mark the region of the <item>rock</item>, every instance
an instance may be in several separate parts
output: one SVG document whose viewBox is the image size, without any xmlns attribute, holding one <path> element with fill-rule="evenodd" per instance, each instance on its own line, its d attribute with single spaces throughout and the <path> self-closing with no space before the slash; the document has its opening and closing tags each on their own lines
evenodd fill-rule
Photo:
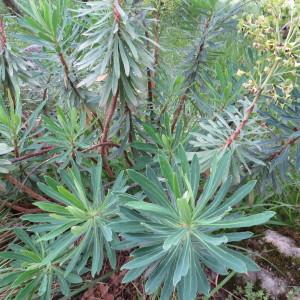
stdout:
<svg viewBox="0 0 300 300">
<path fill-rule="evenodd" d="M 288 237 L 284 236 L 277 232 L 271 230 L 267 230 L 264 239 L 267 243 L 269 243 L 273 245 L 277 248 L 279 252 L 285 256 L 290 256 L 298 258 L 300 258 L 300 248 L 295 246 L 296 245 L 295 241 Z"/>
</svg>

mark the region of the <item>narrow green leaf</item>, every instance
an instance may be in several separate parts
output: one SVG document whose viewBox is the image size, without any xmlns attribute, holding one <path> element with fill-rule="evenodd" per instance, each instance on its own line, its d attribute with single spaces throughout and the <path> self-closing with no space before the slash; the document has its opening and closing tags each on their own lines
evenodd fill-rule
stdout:
<svg viewBox="0 0 300 300">
<path fill-rule="evenodd" d="M 145 266 L 149 266 L 152 263 L 158 260 L 165 255 L 167 254 L 159 247 L 146 254 L 132 260 L 122 266 L 122 269 L 133 269 L 140 268 Z"/>
<path fill-rule="evenodd" d="M 68 215 L 69 214 L 67 210 L 63 206 L 50 202 L 35 202 L 34 205 L 38 207 L 44 211 L 49 212 L 60 214 Z"/>
<path fill-rule="evenodd" d="M 155 184 L 146 177 L 145 176 L 140 174 L 133 170 L 127 170 L 128 174 L 131 179 L 135 182 L 139 184 L 151 201 L 163 207 L 172 207 L 168 199 L 163 191 L 160 186 L 159 186 Z"/>
<path fill-rule="evenodd" d="M 182 239 L 186 231 L 187 230 L 181 229 L 177 231 L 171 234 L 171 232 L 169 235 L 165 241 L 164 241 L 163 245 L 163 249 L 166 251 L 170 249 L 172 247 L 180 244 L 180 242 Z"/>
<path fill-rule="evenodd" d="M 26 283 L 27 281 L 31 279 L 37 274 L 41 271 L 37 269 L 33 269 L 33 270 L 26 271 L 21 273 L 15 280 L 12 284 L 12 288 L 15 288 L 22 284 Z"/>
<path fill-rule="evenodd" d="M 170 219 L 176 220 L 176 215 L 171 211 L 170 210 L 159 205 L 144 202 L 138 201 L 140 202 L 130 202 L 126 204 L 126 207 L 129 207 L 134 209 L 152 213 L 163 216 L 167 218 L 172 218 Z"/>
<path fill-rule="evenodd" d="M 216 228 L 214 227 L 221 228 L 237 228 L 248 227 L 263 224 L 270 220 L 275 214 L 275 212 L 270 211 L 268 212 L 267 212 L 256 214 L 250 216 L 235 218 L 231 220 L 228 220 L 218 221 L 209 225 L 212 228 Z"/>
<path fill-rule="evenodd" d="M 191 255 L 191 243 L 189 238 L 188 236 L 184 242 L 182 249 L 180 251 L 179 257 L 177 261 L 176 267 L 173 278 L 173 286 L 176 287 L 176 286 L 181 279 L 183 277 L 187 274 L 191 266 L 190 263 L 192 262 L 190 261 Z"/>
<path fill-rule="evenodd" d="M 223 205 L 214 211 L 212 212 L 210 216 L 221 214 L 230 208 L 237 204 L 243 199 L 252 191 L 256 184 L 256 181 L 249 181 L 249 182 L 241 187 L 230 197 L 225 201 Z"/>
<path fill-rule="evenodd" d="M 44 274 L 42 278 L 42 280 L 38 291 L 38 295 L 41 296 L 45 294 L 47 290 L 48 286 L 48 278 L 47 274 Z"/>
<path fill-rule="evenodd" d="M 98 231 L 97 227 L 94 227 L 94 238 L 93 251 L 92 262 L 92 266 L 91 273 L 93 277 L 94 277 L 96 273 L 99 273 L 100 261 L 100 250 L 101 252 L 100 245 L 100 240 Z"/>
</svg>

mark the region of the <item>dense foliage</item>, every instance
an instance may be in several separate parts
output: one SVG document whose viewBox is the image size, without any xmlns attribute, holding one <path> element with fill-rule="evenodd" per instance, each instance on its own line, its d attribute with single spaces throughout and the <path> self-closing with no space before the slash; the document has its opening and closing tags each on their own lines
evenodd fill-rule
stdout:
<svg viewBox="0 0 300 300">
<path fill-rule="evenodd" d="M 1 226 L 0 234 L 10 236 L 0 248 L 0 299 L 65 299 L 84 291 L 86 281 L 97 280 L 110 268 L 115 272 L 127 270 L 122 283 L 141 281 L 145 294 L 162 299 L 196 299 L 198 295 L 211 296 L 211 274 L 226 276 L 260 270 L 258 266 L 237 243 L 251 237 L 252 233 L 242 229 L 271 222 L 279 224 L 282 220 L 272 211 L 264 208 L 263 195 L 283 191 L 286 183 L 296 182 L 300 165 L 299 69 L 300 65 L 300 4 L 293 0 L 237 1 L 206 0 L 180 1 L 156 1 L 110 0 L 96 1 L 45 0 L 24 0 L 7 4 L 8 10 L 0 18 L 0 163 L 1 214 L 12 222 Z M 122 264 L 117 258 L 126 255 L 126 261 Z M 252 205 L 257 198 L 263 205 Z"/>
</svg>

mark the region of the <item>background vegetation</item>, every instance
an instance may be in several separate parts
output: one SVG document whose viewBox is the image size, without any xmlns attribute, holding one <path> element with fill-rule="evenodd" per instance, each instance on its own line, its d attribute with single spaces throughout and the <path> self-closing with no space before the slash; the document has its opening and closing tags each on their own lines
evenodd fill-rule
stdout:
<svg viewBox="0 0 300 300">
<path fill-rule="evenodd" d="M 298 294 L 297 286 L 300 251 L 299 215 L 300 121 L 299 85 L 300 49 L 300 3 L 291 0 L 239 1 L 203 0 L 106 0 L 98 1 L 42 0 L 2 1 L 0 9 L 0 192 L 1 223 L 0 234 L 0 299 L 138 299 L 279 299 L 294 299 Z M 272 277 L 270 266 L 278 271 L 280 284 L 286 280 L 285 288 L 278 296 L 259 288 L 260 275 Z M 289 237 L 282 241 L 286 248 L 270 249 L 275 230 Z M 291 274 L 281 276 L 287 266 L 281 264 L 281 255 L 287 255 Z M 244 274 L 258 272 L 251 285 L 243 282 Z"/>
</svg>

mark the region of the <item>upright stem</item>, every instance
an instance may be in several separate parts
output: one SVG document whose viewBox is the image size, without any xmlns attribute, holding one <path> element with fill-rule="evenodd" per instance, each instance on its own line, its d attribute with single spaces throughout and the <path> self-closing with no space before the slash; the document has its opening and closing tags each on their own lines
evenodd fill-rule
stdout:
<svg viewBox="0 0 300 300">
<path fill-rule="evenodd" d="M 112 96 L 112 100 L 110 105 L 106 113 L 103 127 L 103 131 L 100 143 L 106 143 L 107 141 L 110 125 L 112 119 L 115 111 L 116 109 L 118 96 L 119 94 L 119 89 L 118 87 L 116 94 Z M 105 156 L 107 153 L 107 148 L 102 146 L 101 151 L 102 156 Z"/>
<path fill-rule="evenodd" d="M 112 100 L 110 105 L 107 111 L 106 111 L 104 123 L 102 136 L 100 142 L 102 143 L 106 143 L 107 141 L 110 125 L 112 119 L 117 105 L 117 101 L 119 93 L 119 84 L 116 93 L 112 96 Z M 113 11 L 114 19 L 116 23 L 120 23 L 121 19 L 120 6 L 120 4 L 118 0 L 114 0 L 113 3 Z M 101 155 L 103 156 L 107 155 L 107 151 L 106 147 L 102 147 L 101 150 Z"/>
<path fill-rule="evenodd" d="M 14 146 L 14 150 L 15 156 L 16 159 L 20 157 L 20 153 L 18 144 L 18 140 L 17 137 L 15 137 L 13 142 Z"/>
<path fill-rule="evenodd" d="M 239 136 L 242 130 L 245 126 L 249 120 L 251 114 L 252 114 L 255 107 L 265 87 L 276 70 L 278 65 L 279 64 L 276 60 L 264 81 L 259 88 L 252 102 L 246 111 L 242 121 L 236 129 L 227 140 L 224 147 L 226 148 L 230 146 L 234 140 L 236 140 Z"/>
<path fill-rule="evenodd" d="M 67 62 L 65 58 L 63 53 L 61 52 L 59 52 L 58 55 L 61 63 L 64 69 L 65 76 L 68 82 L 73 90 L 77 96 L 77 97 L 81 99 L 82 98 L 74 82 L 71 80 L 70 75 L 70 70 Z"/>
<path fill-rule="evenodd" d="M 64 68 L 64 71 L 66 75 L 69 75 L 69 67 L 67 63 L 63 53 L 61 52 L 59 53 L 58 54 L 58 55 L 62 64 Z"/>
<path fill-rule="evenodd" d="M 4 17 L 0 16 L 0 48 L 1 46 L 0 50 L 0 54 L 2 54 L 2 53 L 6 47 L 7 41 L 6 33 L 5 31 L 5 27 L 4 23 L 3 18 Z"/>
<path fill-rule="evenodd" d="M 189 94 L 190 90 L 190 86 L 195 80 L 197 73 L 196 74 L 197 71 L 192 72 L 192 76 L 185 79 L 188 86 L 185 91 L 183 95 L 180 98 L 180 100 L 177 108 L 174 114 L 173 121 L 171 127 L 171 131 L 174 132 L 175 128 L 181 113 L 184 109 L 186 100 L 187 100 L 187 95 Z M 209 26 L 211 21 L 211 16 L 207 18 L 204 26 L 203 37 L 198 47 L 199 47 L 196 58 L 195 57 L 196 65 L 195 70 L 199 70 L 198 69 L 200 64 L 200 59 L 203 52 L 205 48 L 205 44 L 207 39 L 207 35 L 209 30 Z"/>
<path fill-rule="evenodd" d="M 51 73 L 47 81 L 46 86 L 43 92 L 43 101 L 45 101 L 47 97 L 48 91 L 48 86 L 51 80 L 52 76 L 52 75 Z"/>
<path fill-rule="evenodd" d="M 154 72 L 151 72 L 150 68 L 147 68 L 147 76 L 148 80 L 147 84 L 148 92 L 147 102 L 148 102 L 147 106 L 150 116 L 151 121 L 153 122 L 154 118 L 153 117 L 153 83 L 152 79 L 153 81 Z M 147 50 L 150 52 L 149 34 L 147 30 L 145 31 L 145 35 L 147 39 Z M 146 24 L 143 25 L 146 27 Z"/>
<path fill-rule="evenodd" d="M 242 121 L 236 129 L 232 134 L 227 140 L 225 146 L 225 148 L 229 147 L 232 143 L 233 141 L 237 139 L 237 138 L 240 134 L 242 129 L 244 128 L 248 121 L 250 116 L 252 113 L 260 96 L 262 92 L 262 88 L 261 90 L 260 88 L 256 95 L 251 104 L 247 109 L 244 116 Z"/>
<path fill-rule="evenodd" d="M 153 52 L 154 58 L 154 67 L 156 67 L 158 63 L 159 51 L 159 47 L 157 46 L 159 42 L 160 32 L 160 26 L 161 12 L 160 14 L 161 3 L 159 3 L 159 7 L 156 12 L 156 21 L 154 31 L 154 40 L 156 44 L 154 47 L 154 54 Z"/>
<path fill-rule="evenodd" d="M 177 124 L 179 117 L 184 108 L 186 99 L 187 99 L 187 95 L 186 93 L 180 97 L 180 100 L 177 108 L 174 114 L 173 121 L 171 127 L 171 131 L 174 132 L 176 124 Z"/>
<path fill-rule="evenodd" d="M 111 103 L 108 109 L 105 114 L 105 118 L 103 127 L 103 131 L 102 136 L 100 142 L 105 144 L 107 141 L 110 125 L 111 122 L 117 106 L 117 102 L 119 94 L 119 81 L 118 83 L 118 87 L 116 92 L 112 97 Z M 106 157 L 108 153 L 107 147 L 103 146 L 102 148 L 101 146 L 101 153 L 103 162 L 103 166 L 107 173 L 110 178 L 114 177 L 113 171 L 109 165 Z M 115 22 L 119 24 L 121 20 L 121 10 L 119 0 L 114 0 L 112 4 L 113 13 L 114 19 Z"/>
<path fill-rule="evenodd" d="M 132 113 L 128 105 L 126 103 L 126 112 L 128 113 L 130 126 L 129 131 L 129 141 L 131 144 L 134 140 L 134 135 L 135 137 L 133 122 L 132 117 Z"/>
<path fill-rule="evenodd" d="M 17 15 L 21 15 L 21 13 L 17 6 L 16 2 L 13 0 L 3 0 L 4 5 L 14 14 Z"/>
<path fill-rule="evenodd" d="M 147 85 L 148 91 L 148 95 L 147 102 L 148 102 L 147 106 L 150 116 L 151 121 L 153 121 L 154 117 L 153 119 L 153 89 L 152 91 L 153 85 L 151 73 L 151 71 L 148 67 L 147 69 L 147 73 L 148 81 Z"/>
</svg>

